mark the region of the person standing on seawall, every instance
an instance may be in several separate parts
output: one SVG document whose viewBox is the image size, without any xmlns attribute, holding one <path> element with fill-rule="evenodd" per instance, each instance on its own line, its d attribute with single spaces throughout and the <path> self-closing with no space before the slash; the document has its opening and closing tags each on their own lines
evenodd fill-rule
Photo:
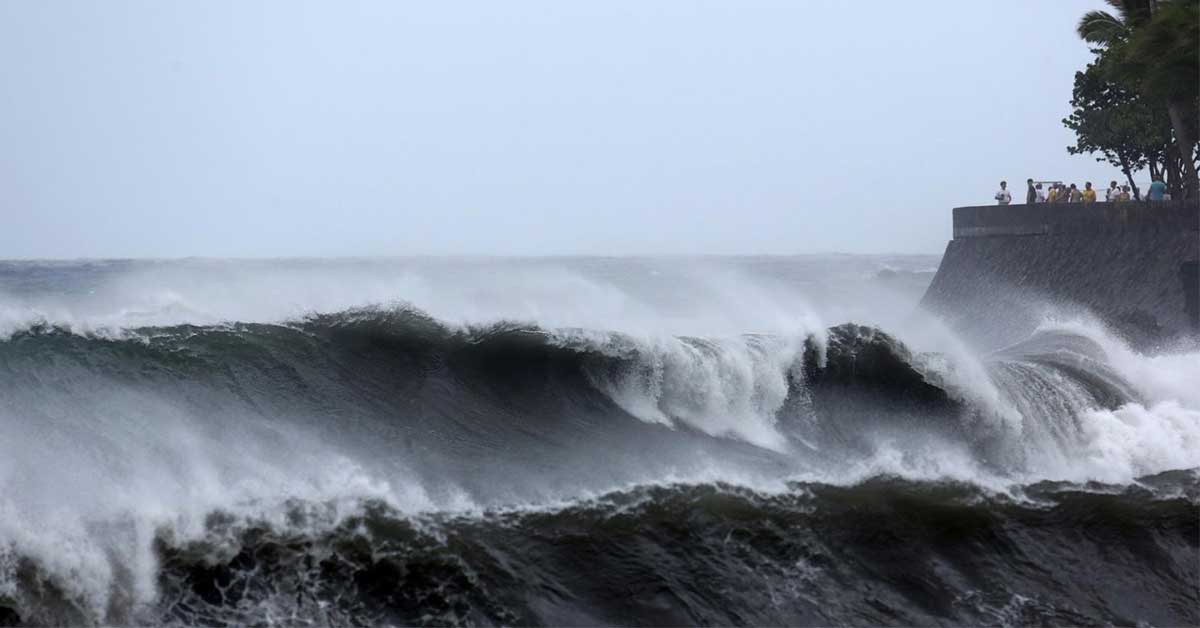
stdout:
<svg viewBox="0 0 1200 628">
<path fill-rule="evenodd" d="M 1029 178 L 1027 181 L 1027 187 L 1026 204 L 1034 204 L 1038 202 L 1038 195 L 1034 185 L 1033 179 Z"/>
<path fill-rule="evenodd" d="M 1151 201 L 1162 201 L 1167 190 L 1165 183 L 1162 181 L 1161 176 L 1156 176 L 1153 180 L 1149 187 L 1147 197 Z"/>
<path fill-rule="evenodd" d="M 1083 197 L 1080 191 L 1073 182 L 1070 186 L 1069 190 L 1068 203 L 1078 203 L 1082 202 Z"/>
<path fill-rule="evenodd" d="M 1009 205 L 1011 202 L 1011 194 L 1007 189 L 1007 185 L 1006 181 L 1000 181 L 1000 190 L 995 194 L 994 198 L 997 200 L 999 205 Z"/>
<path fill-rule="evenodd" d="M 1105 202 L 1117 202 L 1119 198 L 1121 190 L 1120 190 L 1116 181 L 1111 181 L 1110 186 L 1106 191 Z"/>
<path fill-rule="evenodd" d="M 1083 203 L 1094 203 L 1096 200 L 1096 191 L 1092 188 L 1092 184 L 1090 181 L 1085 183 L 1085 188 L 1081 193 Z"/>
<path fill-rule="evenodd" d="M 1036 193 L 1036 197 L 1035 202 L 1040 203 L 1046 203 L 1048 202 L 1046 194 L 1043 191 L 1043 187 L 1042 183 L 1038 183 L 1035 187 Z"/>
</svg>

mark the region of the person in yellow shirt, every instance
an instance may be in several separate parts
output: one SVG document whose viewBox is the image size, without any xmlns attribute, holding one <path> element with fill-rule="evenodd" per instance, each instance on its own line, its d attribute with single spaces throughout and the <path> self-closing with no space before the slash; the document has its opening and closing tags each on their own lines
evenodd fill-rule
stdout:
<svg viewBox="0 0 1200 628">
<path fill-rule="evenodd" d="M 1096 193 L 1092 186 L 1092 182 L 1085 182 L 1085 188 L 1082 192 L 1082 203 L 1092 203 L 1096 201 Z"/>
<path fill-rule="evenodd" d="M 1047 203 L 1053 203 L 1057 201 L 1059 192 L 1057 184 L 1051 184 L 1050 188 L 1047 195 Z"/>
</svg>

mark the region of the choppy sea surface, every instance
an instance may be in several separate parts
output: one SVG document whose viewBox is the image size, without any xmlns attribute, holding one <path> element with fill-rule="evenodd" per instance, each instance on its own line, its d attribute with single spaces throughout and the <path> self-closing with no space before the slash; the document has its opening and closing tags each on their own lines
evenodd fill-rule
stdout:
<svg viewBox="0 0 1200 628">
<path fill-rule="evenodd" d="M 269 260 L 0 261 L 0 624 L 355 625 L 1200 625 L 1200 355 L 1183 350 L 1141 354 L 1087 316 L 1050 314 L 1019 343 L 997 348 L 972 343 L 917 307 L 939 261 L 936 256 L 826 256 L 787 257 Z"/>
</svg>

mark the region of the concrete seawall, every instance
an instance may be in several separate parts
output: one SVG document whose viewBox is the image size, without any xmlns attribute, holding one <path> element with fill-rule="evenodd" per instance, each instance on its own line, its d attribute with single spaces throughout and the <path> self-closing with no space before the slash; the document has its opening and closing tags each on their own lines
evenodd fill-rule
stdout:
<svg viewBox="0 0 1200 628">
<path fill-rule="evenodd" d="M 1200 205 L 1195 201 L 1177 202 L 1070 205 L 1053 204 L 965 207 L 953 209 L 954 239 L 950 241 L 937 273 L 922 301 L 923 307 L 938 314 L 975 344 L 994 347 L 1018 339 L 1033 329 L 1050 310 L 1087 310 L 1139 347 L 1150 350 L 1180 340 L 1195 340 L 1200 334 Z"/>
</svg>

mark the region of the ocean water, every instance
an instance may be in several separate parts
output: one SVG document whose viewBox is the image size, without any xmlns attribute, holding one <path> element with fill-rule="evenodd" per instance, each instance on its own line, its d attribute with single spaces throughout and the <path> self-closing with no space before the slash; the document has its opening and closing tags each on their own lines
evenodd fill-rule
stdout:
<svg viewBox="0 0 1200 628">
<path fill-rule="evenodd" d="M 966 341 L 916 306 L 938 263 L 936 256 L 828 256 L 789 257 L 100 261 L 0 262 L 0 624 L 764 625 L 1194 625 L 1200 622 L 1200 355 L 1182 350 L 1143 355 L 1088 317 L 1049 314 L 1017 344 L 991 348 Z"/>
</svg>

